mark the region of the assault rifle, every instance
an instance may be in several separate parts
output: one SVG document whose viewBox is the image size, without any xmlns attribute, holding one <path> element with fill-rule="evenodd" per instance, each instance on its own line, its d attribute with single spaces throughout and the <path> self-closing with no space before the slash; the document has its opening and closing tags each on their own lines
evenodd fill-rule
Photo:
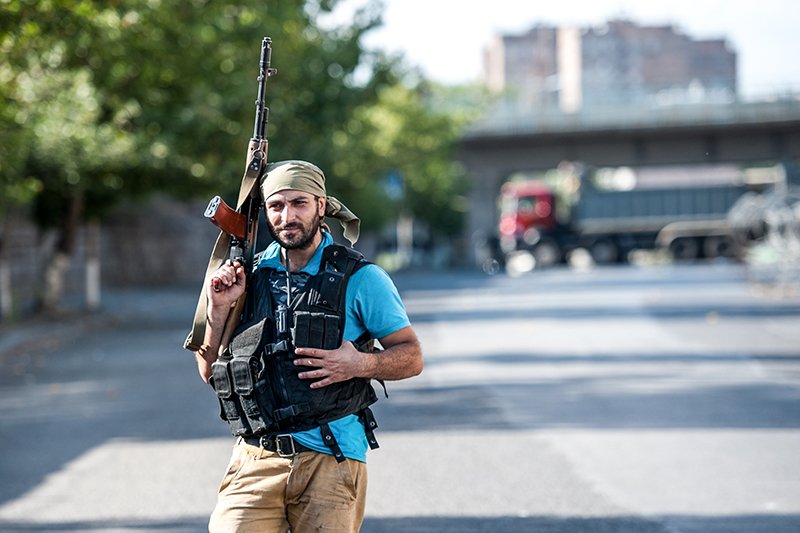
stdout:
<svg viewBox="0 0 800 533">
<path fill-rule="evenodd" d="M 262 174 L 267 162 L 267 141 L 266 136 L 269 118 L 269 109 L 265 104 L 266 83 L 268 78 L 277 73 L 276 69 L 270 68 L 271 56 L 271 38 L 263 37 L 259 66 L 258 87 L 258 97 L 255 102 L 256 111 L 253 136 L 250 141 L 249 159 L 247 172 L 255 175 L 256 186 L 250 188 L 250 191 L 241 191 L 236 211 L 228 206 L 221 197 L 217 196 L 211 199 L 205 212 L 206 217 L 231 237 L 229 257 L 231 261 L 237 260 L 249 271 L 253 255 L 259 215 L 262 202 L 258 193 L 257 183 Z"/>
<path fill-rule="evenodd" d="M 235 210 L 229 206 L 218 195 L 211 199 L 204 215 L 221 230 L 207 268 L 206 279 L 227 259 L 241 262 L 247 276 L 251 273 L 259 218 L 262 205 L 258 186 L 267 164 L 268 142 L 266 137 L 269 118 L 269 108 L 265 105 L 266 83 L 269 77 L 277 74 L 277 70 L 270 67 L 271 59 L 271 37 L 263 37 L 259 63 L 258 94 L 255 103 L 256 109 L 253 135 L 249 142 L 246 168 L 242 181 Z M 193 328 L 184 344 L 185 348 L 196 351 L 202 343 L 206 324 L 206 301 L 204 284 L 195 314 Z M 246 298 L 242 296 L 230 312 L 223 331 L 222 346 L 226 346 L 242 314 Z"/>
</svg>

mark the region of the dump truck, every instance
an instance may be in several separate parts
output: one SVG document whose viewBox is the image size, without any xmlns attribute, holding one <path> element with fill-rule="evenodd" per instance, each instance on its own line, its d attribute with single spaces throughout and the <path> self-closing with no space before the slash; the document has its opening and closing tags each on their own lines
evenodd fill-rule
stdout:
<svg viewBox="0 0 800 533">
<path fill-rule="evenodd" d="M 531 254 L 537 267 L 549 266 L 565 261 L 570 253 L 579 248 L 587 250 L 595 263 L 625 262 L 632 250 L 668 249 L 673 257 L 680 260 L 736 256 L 736 247 L 727 219 L 728 212 L 740 197 L 751 189 L 746 185 L 729 183 L 699 186 L 681 186 L 618 190 L 605 190 L 592 186 L 582 179 L 578 190 L 567 199 L 542 180 L 527 180 L 504 183 L 500 191 L 498 237 L 500 249 L 504 255 L 526 252 Z"/>
</svg>

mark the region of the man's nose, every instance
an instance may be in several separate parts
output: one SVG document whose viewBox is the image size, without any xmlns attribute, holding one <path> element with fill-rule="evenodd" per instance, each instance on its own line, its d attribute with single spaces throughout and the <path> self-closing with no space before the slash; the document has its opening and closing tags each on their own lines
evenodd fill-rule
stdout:
<svg viewBox="0 0 800 533">
<path fill-rule="evenodd" d="M 282 211 L 281 215 L 285 223 L 287 223 L 294 219 L 295 217 L 296 212 L 295 211 L 291 206 L 287 204 Z"/>
</svg>

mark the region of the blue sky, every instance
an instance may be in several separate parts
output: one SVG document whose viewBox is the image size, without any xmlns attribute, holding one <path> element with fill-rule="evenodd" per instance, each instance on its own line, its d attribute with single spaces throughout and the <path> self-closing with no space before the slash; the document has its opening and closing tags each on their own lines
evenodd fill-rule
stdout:
<svg viewBox="0 0 800 533">
<path fill-rule="evenodd" d="M 572 24 L 579 26 L 598 25 L 611 18 L 626 18 L 641 24 L 671 24 L 684 33 L 694 38 L 726 38 L 738 53 L 739 92 L 745 97 L 793 89 L 800 93 L 800 0 L 559 0 L 546 2 L 526 0 L 385 0 L 384 27 L 372 33 L 365 42 L 370 46 L 403 51 L 411 63 L 419 65 L 428 76 L 441 82 L 454 83 L 474 80 L 480 74 L 483 48 L 494 32 L 507 33 L 521 32 L 538 23 L 555 25 Z M 366 0 L 346 0 L 340 10 L 344 13 Z"/>
</svg>

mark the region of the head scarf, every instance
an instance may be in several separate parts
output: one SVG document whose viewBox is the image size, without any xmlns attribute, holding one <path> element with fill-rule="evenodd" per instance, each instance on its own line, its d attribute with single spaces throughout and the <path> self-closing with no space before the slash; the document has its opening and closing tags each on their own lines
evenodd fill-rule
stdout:
<svg viewBox="0 0 800 533">
<path fill-rule="evenodd" d="M 286 190 L 297 190 L 309 193 L 315 196 L 326 198 L 326 206 L 325 215 L 339 220 L 343 228 L 343 235 L 353 246 L 358 239 L 360 231 L 360 219 L 337 199 L 326 194 L 324 173 L 318 167 L 308 162 L 297 160 L 290 160 L 272 163 L 268 165 L 260 186 L 262 197 L 265 201 L 275 193 Z"/>
</svg>

